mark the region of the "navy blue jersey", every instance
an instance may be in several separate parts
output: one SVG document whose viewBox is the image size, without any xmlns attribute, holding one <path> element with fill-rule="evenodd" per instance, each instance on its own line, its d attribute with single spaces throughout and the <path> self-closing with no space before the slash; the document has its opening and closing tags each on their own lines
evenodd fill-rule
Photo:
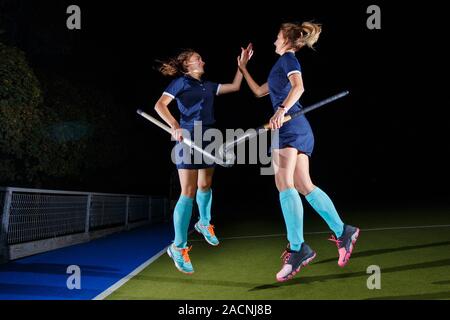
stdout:
<svg viewBox="0 0 450 320">
<path fill-rule="evenodd" d="M 166 89 L 163 94 L 167 95 L 176 100 L 181 115 L 180 124 L 181 128 L 190 128 L 194 126 L 194 121 L 202 121 L 203 126 L 210 126 L 215 123 L 214 114 L 214 96 L 217 95 L 221 85 L 213 82 L 198 80 L 188 75 L 184 75 L 172 81 Z"/>
<path fill-rule="evenodd" d="M 299 62 L 293 52 L 286 52 L 281 56 L 272 68 L 269 75 L 268 80 L 269 92 L 273 107 L 275 111 L 281 105 L 288 95 L 291 88 L 291 85 L 289 80 L 289 76 L 294 73 L 301 73 L 301 67 Z M 289 110 L 289 114 L 300 110 L 301 106 L 298 100 Z"/>
<path fill-rule="evenodd" d="M 292 87 L 288 77 L 294 73 L 301 73 L 301 67 L 299 62 L 293 52 L 286 52 L 279 58 L 271 70 L 268 79 L 269 92 L 274 111 L 281 105 L 288 95 Z M 304 114 L 287 122 L 279 130 L 279 139 L 278 143 L 272 141 L 272 149 L 282 149 L 288 147 L 293 147 L 311 157 L 314 146 L 314 136 L 310 125 Z M 297 100 L 294 105 L 288 110 L 288 114 L 300 111 L 302 107 Z"/>
</svg>

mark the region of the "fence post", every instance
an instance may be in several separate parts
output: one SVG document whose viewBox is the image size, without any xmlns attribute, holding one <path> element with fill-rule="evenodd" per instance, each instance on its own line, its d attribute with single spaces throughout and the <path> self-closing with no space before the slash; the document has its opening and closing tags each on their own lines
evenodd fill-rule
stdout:
<svg viewBox="0 0 450 320">
<path fill-rule="evenodd" d="M 148 198 L 149 206 L 149 210 L 148 215 L 149 215 L 148 219 L 150 224 L 152 223 L 152 197 L 149 196 Z"/>
<path fill-rule="evenodd" d="M 128 195 L 126 198 L 126 205 L 125 222 L 125 229 L 128 230 L 128 226 L 129 214 L 129 206 L 130 198 Z"/>
<path fill-rule="evenodd" d="M 8 236 L 9 220 L 10 216 L 10 212 L 12 197 L 12 190 L 7 189 L 4 196 L 4 202 L 2 218 L 1 224 L 2 222 L 0 233 L 0 263 L 9 262 L 9 258 L 8 241 L 7 243 Z"/>
<path fill-rule="evenodd" d="M 89 233 L 90 219 L 91 206 L 92 200 L 92 194 L 88 194 L 87 203 L 86 212 L 85 229 L 85 233 L 87 234 Z"/>
</svg>

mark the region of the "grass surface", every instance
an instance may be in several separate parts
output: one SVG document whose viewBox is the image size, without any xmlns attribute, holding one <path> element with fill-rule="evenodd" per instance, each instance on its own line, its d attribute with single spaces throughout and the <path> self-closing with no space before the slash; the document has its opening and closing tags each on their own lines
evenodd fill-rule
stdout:
<svg viewBox="0 0 450 320">
<path fill-rule="evenodd" d="M 251 299 L 436 299 L 450 299 L 450 227 L 385 230 L 366 230 L 376 228 L 450 224 L 450 210 L 426 209 L 384 211 L 348 212 L 344 218 L 348 223 L 359 226 L 362 231 L 349 264 L 344 269 L 337 266 L 337 247 L 327 240 L 329 234 L 308 234 L 317 231 L 326 231 L 326 225 L 308 208 L 305 213 L 305 240 L 317 253 L 315 260 L 289 281 L 284 283 L 276 283 L 275 276 L 281 266 L 280 256 L 287 243 L 282 216 L 254 217 L 238 215 L 218 223 L 216 231 L 221 242 L 218 247 L 211 247 L 196 233 L 191 234 L 190 241 L 193 246 L 190 256 L 196 272 L 192 275 L 184 275 L 177 270 L 166 253 L 108 297 L 108 299 Z M 371 290 L 367 289 L 367 267 L 376 264 L 381 270 L 381 290 Z"/>
</svg>

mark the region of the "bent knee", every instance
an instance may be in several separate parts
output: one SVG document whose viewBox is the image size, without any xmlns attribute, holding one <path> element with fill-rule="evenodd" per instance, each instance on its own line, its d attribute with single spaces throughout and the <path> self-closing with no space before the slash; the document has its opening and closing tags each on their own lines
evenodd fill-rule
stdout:
<svg viewBox="0 0 450 320">
<path fill-rule="evenodd" d="M 298 192 L 304 196 L 305 196 L 313 191 L 315 187 L 315 185 L 311 184 L 306 184 L 308 185 L 302 184 L 297 184 L 296 183 L 295 188 Z"/>
<path fill-rule="evenodd" d="M 208 191 L 211 187 L 211 182 L 199 182 L 197 186 L 201 191 Z"/>
<path fill-rule="evenodd" d="M 276 186 L 279 192 L 281 192 L 288 189 L 294 189 L 294 184 L 287 183 L 283 182 L 278 182 L 277 181 Z"/>
<path fill-rule="evenodd" d="M 196 186 L 194 185 L 192 186 L 188 186 L 182 187 L 182 191 L 181 194 L 187 197 L 194 198 L 196 193 Z"/>
</svg>

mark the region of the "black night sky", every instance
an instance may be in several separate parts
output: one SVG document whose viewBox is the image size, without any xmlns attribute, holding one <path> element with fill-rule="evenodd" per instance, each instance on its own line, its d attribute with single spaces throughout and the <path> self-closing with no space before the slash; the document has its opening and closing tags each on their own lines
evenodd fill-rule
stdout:
<svg viewBox="0 0 450 320">
<path fill-rule="evenodd" d="M 154 70 L 155 60 L 167 58 L 182 48 L 193 48 L 201 54 L 206 64 L 206 78 L 219 83 L 231 81 L 236 70 L 236 59 L 241 47 L 252 41 L 255 52 L 248 68 L 259 83 L 263 83 L 277 58 L 273 44 L 281 22 L 312 20 L 323 24 L 323 31 L 315 51 L 305 49 L 296 54 L 302 64 L 305 92 L 300 101 L 306 106 L 344 90 L 350 90 L 350 96 L 307 115 L 317 139 L 311 163 L 311 174 L 314 182 L 329 193 L 340 206 L 359 205 L 369 207 L 387 203 L 405 204 L 448 202 L 448 119 L 442 115 L 449 103 L 441 98 L 446 91 L 439 77 L 445 77 L 442 45 L 445 20 L 438 16 L 439 8 L 427 9 L 405 2 L 397 7 L 380 1 L 339 2 L 335 4 L 310 1 L 274 2 L 273 7 L 251 2 L 242 7 L 242 2 L 190 1 L 150 5 L 148 1 L 5 1 L 1 2 L 1 41 L 24 51 L 32 68 L 63 77 L 97 90 L 108 92 L 121 111 L 116 133 L 119 141 L 128 147 L 119 162 L 96 171 L 81 182 L 59 180 L 40 187 L 92 191 L 168 195 L 170 174 L 175 169 L 170 160 L 171 141 L 169 135 L 134 113 L 138 107 L 155 116 L 153 106 L 170 80 Z M 217 167 L 214 183 L 216 203 L 248 202 L 248 195 L 256 196 L 260 205 L 277 205 L 277 194 L 272 176 L 259 176 L 260 165 L 239 165 L 229 169 Z M 218 128 L 254 128 L 268 121 L 271 114 L 270 98 L 255 99 L 244 81 L 240 92 L 216 98 L 215 112 Z M 82 30 L 67 30 L 66 25 L 66 7 L 75 3 L 81 7 Z M 379 4 L 382 14 L 382 30 L 368 30 L 366 7 L 371 4 Z M 175 103 L 171 109 L 177 115 Z"/>
</svg>

